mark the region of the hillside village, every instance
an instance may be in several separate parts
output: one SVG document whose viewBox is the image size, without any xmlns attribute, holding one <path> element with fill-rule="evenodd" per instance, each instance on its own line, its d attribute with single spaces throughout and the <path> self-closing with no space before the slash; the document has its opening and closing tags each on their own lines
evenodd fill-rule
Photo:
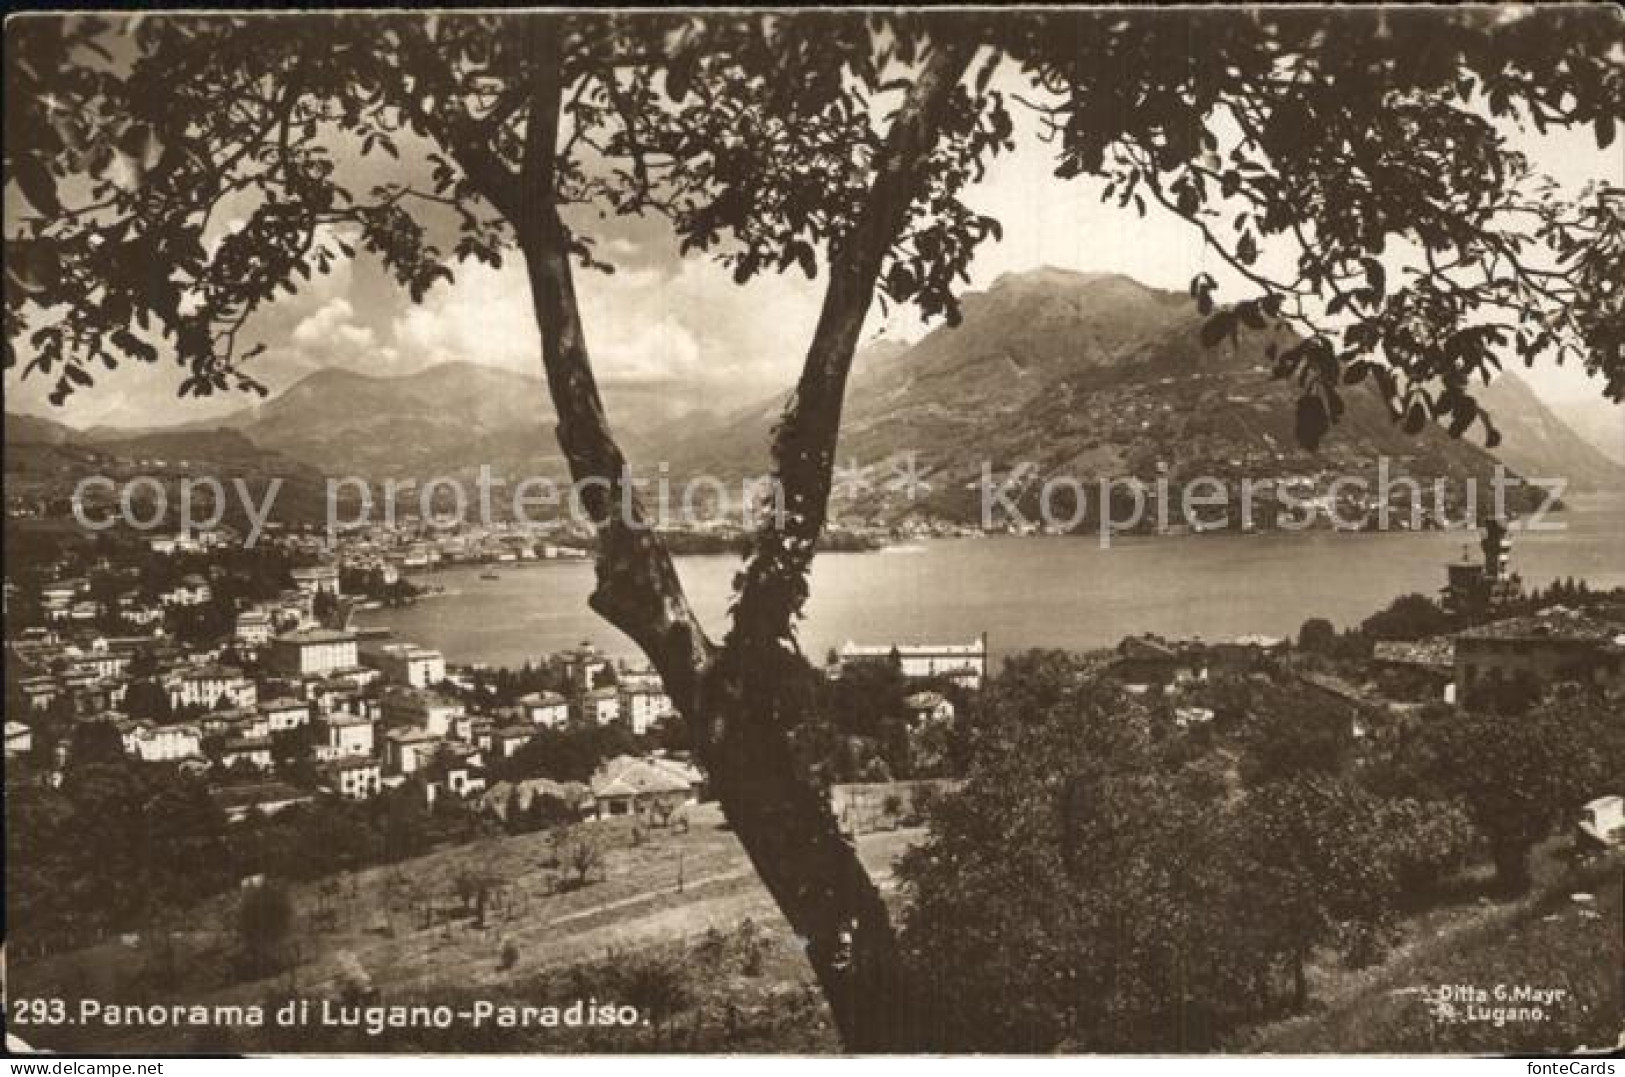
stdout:
<svg viewBox="0 0 1625 1077">
<path fill-rule="evenodd" d="M 681 894 L 687 850 L 709 848 L 720 826 L 701 767 L 657 675 L 583 644 L 515 670 L 449 663 L 441 653 L 380 631 L 346 628 L 348 610 L 385 592 L 410 601 L 414 573 L 374 534 L 327 560 L 297 533 L 251 554 L 220 532 L 15 556 L 7 577 L 6 797 L 23 857 L 46 799 L 126 771 L 147 797 L 194 804 L 142 840 L 172 844 L 175 856 L 210 867 L 168 886 L 172 902 L 221 902 L 230 888 L 293 870 L 319 893 L 358 871 L 466 848 L 471 856 L 501 836 L 545 832 L 557 869 L 535 899 L 568 910 L 572 888 L 612 881 L 632 925 L 668 892 L 673 855 Z M 1111 649 L 1073 657 L 1073 677 L 1118 699 L 1118 717 L 1212 758 L 1234 792 L 1258 780 L 1251 757 L 1295 768 L 1305 752 L 1376 758 L 1406 729 L 1444 720 L 1451 709 L 1537 699 L 1562 682 L 1616 695 L 1625 687 L 1625 596 L 1565 582 L 1532 594 L 1517 575 L 1509 531 L 1487 520 L 1479 553 L 1442 567 L 1437 596 L 1404 596 L 1356 630 L 1308 622 L 1295 640 L 1256 634 L 1213 640 L 1133 635 Z M 931 800 L 957 789 L 981 694 L 994 677 L 987 635 L 953 641 L 847 641 L 809 672 L 829 685 L 827 725 L 809 726 L 805 757 L 846 834 L 869 850 L 885 834 L 893 857 L 922 838 Z M 74 900 L 41 908 L 34 874 L 21 875 L 17 914 L 35 928 L 16 958 L 47 961 L 90 935 L 141 929 L 157 911 Z M 1599 850 L 1618 845 L 1625 823 L 1618 788 L 1597 787 L 1569 824 Z M 276 849 L 315 837 L 327 848 L 316 857 Z M 652 877 L 617 852 L 630 839 L 633 858 L 665 864 Z M 406 938 L 433 931 L 443 913 L 431 913 Z M 407 973 L 374 954 L 393 978 Z M 509 542 L 471 545 L 492 554 Z M 400 536 L 414 550 L 423 536 Z"/>
<path fill-rule="evenodd" d="M 31 564 L 6 576 L 7 757 L 12 789 L 28 774 L 51 786 L 84 761 L 119 757 L 203 779 L 228 819 L 272 813 L 327 796 L 359 801 L 409 785 L 429 806 L 447 795 L 503 814 L 515 782 L 545 778 L 532 742 L 574 730 L 611 728 L 625 734 L 579 781 L 546 787 L 560 815 L 579 818 L 639 814 L 655 801 L 693 802 L 704 796 L 705 778 L 672 728 L 681 724 L 656 672 L 605 657 L 587 642 L 518 673 L 448 664 L 442 654 L 379 630 L 346 627 L 356 605 L 412 600 L 412 570 L 473 556 L 498 564 L 585 556 L 581 550 L 502 533 L 434 539 L 416 531 L 358 533 L 326 560 L 314 536 L 287 532 L 262 549 L 245 552 L 228 528 L 188 535 L 164 535 Z M 1137 694 L 1177 694 L 1215 671 L 1242 672 L 1285 664 L 1311 693 L 1351 710 L 1357 736 L 1374 714 L 1398 715 L 1516 683 L 1533 691 L 1560 679 L 1614 684 L 1625 669 L 1625 606 L 1617 597 L 1585 595 L 1586 610 L 1536 601 L 1512 571 L 1509 532 L 1490 520 L 1480 558 L 1449 565 L 1436 609 L 1453 630 L 1414 638 L 1369 640 L 1364 654 L 1258 635 L 1212 641 L 1136 636 L 1090 661 L 1103 675 Z M 953 722 L 951 695 L 973 695 L 989 673 L 986 634 L 967 644 L 849 643 L 830 655 L 826 675 L 836 682 L 857 664 L 892 665 L 915 689 L 906 700 L 913 730 Z M 1176 709 L 1180 726 L 1208 721 L 1212 710 L 1194 704 Z"/>
</svg>

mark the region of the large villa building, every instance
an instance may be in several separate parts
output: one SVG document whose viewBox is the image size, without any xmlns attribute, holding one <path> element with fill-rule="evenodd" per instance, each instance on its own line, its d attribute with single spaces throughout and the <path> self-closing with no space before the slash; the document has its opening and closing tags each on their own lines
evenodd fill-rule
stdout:
<svg viewBox="0 0 1625 1077">
<path fill-rule="evenodd" d="M 282 674 L 296 676 L 320 676 L 356 668 L 358 664 L 356 636 L 350 633 L 324 629 L 311 629 L 287 633 L 273 638 L 269 645 L 269 667 Z"/>
<path fill-rule="evenodd" d="M 979 689 L 988 674 L 988 656 L 987 637 L 984 632 L 973 642 L 962 644 L 909 644 L 863 645 L 848 641 L 838 650 L 839 667 L 844 670 L 850 663 L 898 661 L 904 676 L 913 679 L 943 678 L 968 689 Z"/>
</svg>

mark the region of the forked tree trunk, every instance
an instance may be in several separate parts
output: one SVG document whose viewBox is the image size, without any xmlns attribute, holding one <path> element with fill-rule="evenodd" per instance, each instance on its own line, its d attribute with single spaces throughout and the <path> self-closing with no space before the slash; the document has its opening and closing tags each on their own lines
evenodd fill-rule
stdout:
<svg viewBox="0 0 1625 1077">
<path fill-rule="evenodd" d="M 963 46 L 937 47 L 893 123 L 865 211 L 830 262 L 830 284 L 796 397 L 774 448 L 789 523 L 764 529 L 747 571 L 734 624 L 721 650 L 707 638 L 687 602 L 667 549 L 644 521 L 638 501 L 625 490 L 625 460 L 610 431 L 595 381 L 574 289 L 567 232 L 556 206 L 556 152 L 563 85 L 555 37 L 540 41 L 524 162 L 509 210 L 527 266 L 559 439 L 575 480 L 592 479 L 598 488 L 583 499 L 597 530 L 599 546 L 593 608 L 637 643 L 661 674 L 674 704 L 686 718 L 720 805 L 759 874 L 805 947 L 845 1047 L 862 1052 L 905 1050 L 923 1045 L 885 902 L 838 826 L 826 798 L 795 763 L 789 733 L 796 719 L 784 697 L 791 666 L 790 625 L 824 518 L 846 377 L 883 259 L 901 230 L 946 106 L 974 50 Z"/>
</svg>

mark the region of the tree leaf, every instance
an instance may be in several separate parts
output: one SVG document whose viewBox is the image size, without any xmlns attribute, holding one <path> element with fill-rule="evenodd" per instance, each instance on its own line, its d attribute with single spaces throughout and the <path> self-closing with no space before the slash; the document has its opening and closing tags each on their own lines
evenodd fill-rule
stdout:
<svg viewBox="0 0 1625 1077">
<path fill-rule="evenodd" d="M 1322 440 L 1330 425 L 1330 421 L 1324 402 L 1318 393 L 1308 391 L 1299 397 L 1296 410 L 1295 434 L 1299 443 L 1312 452 L 1317 451 Z"/>
<path fill-rule="evenodd" d="M 12 175 L 29 204 L 39 213 L 54 217 L 62 212 L 62 206 L 57 196 L 55 180 L 43 163 L 37 157 L 27 154 L 19 154 L 12 160 Z"/>
<path fill-rule="evenodd" d="M 1229 310 L 1221 310 L 1208 319 L 1204 324 L 1200 332 L 1201 343 L 1206 347 L 1214 347 L 1232 332 L 1236 321 L 1235 314 Z"/>
</svg>

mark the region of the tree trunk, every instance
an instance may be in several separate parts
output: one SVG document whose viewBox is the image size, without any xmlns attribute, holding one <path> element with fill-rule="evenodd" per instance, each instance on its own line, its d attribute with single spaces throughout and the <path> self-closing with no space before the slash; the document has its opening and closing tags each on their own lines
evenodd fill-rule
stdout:
<svg viewBox="0 0 1625 1077">
<path fill-rule="evenodd" d="M 886 906 L 849 841 L 841 834 L 826 797 L 796 766 L 788 734 L 797 717 L 785 691 L 801 665 L 790 644 L 790 622 L 800 605 L 814 544 L 824 521 L 846 377 L 883 260 L 903 225 L 947 104 L 975 49 L 952 43 L 934 49 L 890 130 L 865 211 L 830 262 L 830 284 L 796 397 L 773 448 L 788 507 L 787 525 L 766 527 L 745 574 L 732 630 L 719 652 L 692 614 L 665 545 L 645 524 L 598 394 L 575 294 L 567 234 L 556 205 L 556 151 L 563 85 L 555 22 L 546 19 L 535 41 L 537 56 L 522 172 L 493 180 L 494 202 L 513 222 L 527 267 L 549 389 L 558 415 L 557 435 L 574 479 L 597 484 L 582 497 L 600 540 L 592 608 L 635 641 L 659 671 L 674 705 L 683 713 L 723 811 L 761 877 L 805 947 L 845 1047 L 861 1053 L 913 1049 L 923 1043 Z"/>
<path fill-rule="evenodd" d="M 706 679 L 702 707 L 718 736 L 704 744 L 703 755 L 715 793 L 757 871 L 797 935 L 815 971 L 844 1045 L 856 1052 L 903 1051 L 922 1047 L 920 1024 L 885 903 L 834 816 L 828 799 L 796 763 L 785 730 L 797 718 L 783 688 L 807 668 L 775 648 L 756 650 L 735 643 L 726 649 Z"/>
</svg>

